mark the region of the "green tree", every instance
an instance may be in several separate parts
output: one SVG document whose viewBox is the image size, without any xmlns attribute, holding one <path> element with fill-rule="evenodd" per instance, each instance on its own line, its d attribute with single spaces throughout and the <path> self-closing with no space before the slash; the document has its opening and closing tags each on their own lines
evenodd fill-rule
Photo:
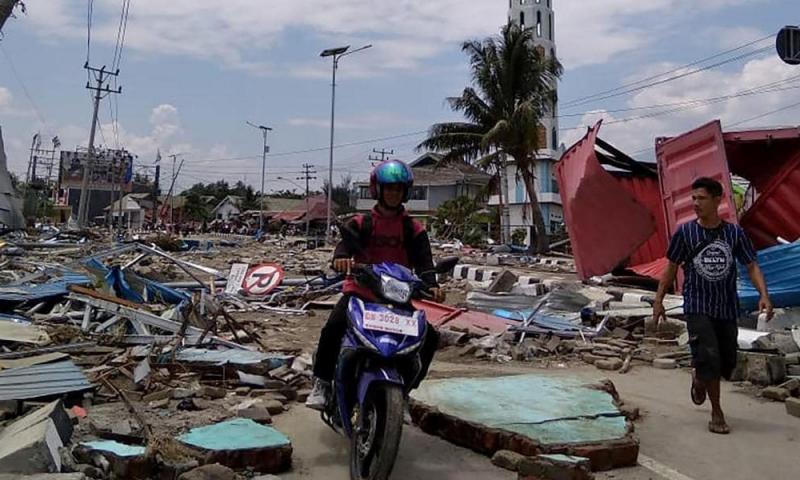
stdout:
<svg viewBox="0 0 800 480">
<path fill-rule="evenodd" d="M 462 44 L 462 50 L 469 56 L 473 86 L 466 87 L 460 96 L 446 99 L 452 109 L 463 114 L 466 121 L 434 124 L 430 129 L 428 137 L 416 148 L 436 151 L 444 154 L 443 162 L 468 161 L 495 175 L 505 170 L 505 155 L 511 156 L 528 193 L 536 236 L 535 250 L 539 252 L 546 250 L 548 243 L 544 222 L 535 188 L 535 163 L 537 150 L 545 146 L 547 135 L 540 135 L 541 119 L 551 110 L 555 100 L 554 85 L 561 73 L 561 67 L 555 58 L 547 58 L 542 50 L 533 48 L 533 33 L 531 29 L 522 29 L 512 22 L 503 27 L 499 37 L 490 37 L 481 41 L 469 41 Z"/>
<path fill-rule="evenodd" d="M 499 218 L 496 209 L 484 209 L 478 198 L 473 198 L 462 196 L 445 202 L 440 205 L 432 222 L 432 226 L 438 239 L 459 239 L 465 244 L 474 246 L 484 243 L 489 230 L 497 232 L 499 224 Z"/>
<path fill-rule="evenodd" d="M 183 192 L 186 198 L 185 211 L 185 216 L 187 220 L 196 221 L 200 222 L 207 219 L 209 214 L 209 208 L 206 203 L 202 201 L 201 195 L 195 191 L 190 191 L 188 192 Z"/>
</svg>

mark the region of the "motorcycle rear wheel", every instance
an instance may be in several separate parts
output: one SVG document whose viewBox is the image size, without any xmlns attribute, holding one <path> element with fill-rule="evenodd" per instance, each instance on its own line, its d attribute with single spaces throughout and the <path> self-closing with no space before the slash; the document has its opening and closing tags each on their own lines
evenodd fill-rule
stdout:
<svg viewBox="0 0 800 480">
<path fill-rule="evenodd" d="M 351 459 L 350 464 L 351 480 L 387 480 L 391 473 L 398 453 L 403 424 L 404 406 L 403 392 L 400 386 L 392 384 L 379 384 L 371 388 L 363 406 L 363 410 L 359 413 L 351 439 Z"/>
</svg>

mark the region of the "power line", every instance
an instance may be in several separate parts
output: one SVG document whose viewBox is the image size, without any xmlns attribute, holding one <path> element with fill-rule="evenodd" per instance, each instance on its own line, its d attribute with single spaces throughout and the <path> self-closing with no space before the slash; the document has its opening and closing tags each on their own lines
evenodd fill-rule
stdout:
<svg viewBox="0 0 800 480">
<path fill-rule="evenodd" d="M 644 83 L 682 70 L 729 54 L 743 49 L 774 37 L 775 36 L 771 34 L 761 38 L 748 42 L 733 48 L 677 67 L 667 71 L 663 72 L 632 82 L 620 86 L 612 89 L 599 92 L 562 103 L 562 106 L 567 107 L 579 102 L 612 93 Z"/>
<path fill-rule="evenodd" d="M 726 128 L 737 126 L 751 121 L 769 116 L 779 112 L 787 110 L 800 106 L 800 101 L 774 110 L 772 110 L 756 116 L 752 117 L 727 125 L 726 124 Z"/>
<path fill-rule="evenodd" d="M 605 122 L 605 125 L 611 125 L 619 123 L 625 123 L 636 120 L 640 120 L 680 112 L 727 101 L 745 96 L 781 91 L 800 88 L 800 85 L 782 88 L 777 88 L 778 85 L 795 81 L 800 78 L 800 75 L 784 80 L 773 82 L 725 96 L 711 98 L 711 99 L 687 101 L 680 107 L 647 114 L 617 119 Z M 590 125 L 580 125 L 575 127 L 559 129 L 561 131 L 567 131 L 586 128 Z"/>
<path fill-rule="evenodd" d="M 4 48 L 2 43 L 0 43 L 0 51 L 2 51 L 8 63 L 13 75 L 22 88 L 24 94 L 34 111 L 38 120 L 44 125 L 48 125 L 43 115 L 37 106 L 29 92 L 24 82 L 18 72 L 10 56 Z"/>
<path fill-rule="evenodd" d="M 680 79 L 730 63 L 744 58 L 771 50 L 773 47 L 765 47 L 713 64 L 687 71 L 677 75 L 628 89 L 623 90 L 618 92 L 586 99 L 581 101 L 574 101 L 567 104 L 562 104 L 562 107 L 567 108 L 575 107 L 583 105 L 640 91 Z"/>
</svg>

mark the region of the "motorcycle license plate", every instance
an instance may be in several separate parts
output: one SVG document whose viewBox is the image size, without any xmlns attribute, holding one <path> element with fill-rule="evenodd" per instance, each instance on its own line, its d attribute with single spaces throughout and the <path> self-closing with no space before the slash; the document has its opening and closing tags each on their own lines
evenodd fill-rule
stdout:
<svg viewBox="0 0 800 480">
<path fill-rule="evenodd" d="M 402 315 L 387 311 L 375 311 L 365 310 L 363 316 L 363 324 L 365 329 L 416 337 L 418 336 L 418 322 L 416 318 Z"/>
</svg>

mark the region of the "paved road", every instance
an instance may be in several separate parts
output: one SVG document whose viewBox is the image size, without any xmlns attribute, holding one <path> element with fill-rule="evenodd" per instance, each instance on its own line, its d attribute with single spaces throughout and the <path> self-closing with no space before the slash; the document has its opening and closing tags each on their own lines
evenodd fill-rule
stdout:
<svg viewBox="0 0 800 480">
<path fill-rule="evenodd" d="M 488 458 L 458 447 L 436 437 L 429 436 L 412 426 L 405 425 L 400 451 L 392 476 L 397 479 L 478 480 L 515 480 L 516 475 L 493 466 Z M 280 475 L 280 479 L 293 480 L 304 479 L 349 480 L 348 458 L 350 445 L 346 439 L 336 434 L 321 422 L 317 413 L 300 406 L 294 406 L 291 411 L 274 418 L 275 426 L 292 438 L 294 451 L 293 456 L 294 467 L 292 472 Z"/>
<path fill-rule="evenodd" d="M 667 371 L 639 366 L 626 375 L 601 372 L 591 367 L 540 370 L 524 367 L 487 365 L 479 369 L 466 365 L 437 363 L 434 367 L 434 376 L 475 375 L 477 371 L 485 375 L 524 373 L 540 373 L 544 375 L 573 375 L 591 381 L 610 377 L 624 400 L 641 408 L 645 417 L 635 425 L 641 444 L 640 466 L 596 475 L 599 480 L 751 480 L 755 478 L 783 479 L 798 478 L 797 454 L 800 450 L 800 419 L 786 415 L 783 404 L 758 400 L 731 384 L 723 385 L 723 402 L 733 433 L 728 436 L 715 436 L 707 431 L 708 407 L 695 407 L 688 399 L 688 372 L 675 370 Z M 487 458 L 427 435 L 407 425 L 393 478 L 438 479 L 516 479 L 515 475 L 494 467 Z M 292 411 L 275 418 L 276 426 L 293 438 L 295 469 L 280 478 L 291 479 L 326 478 L 332 480 L 348 480 L 347 459 L 347 442 L 322 425 L 316 413 L 295 406 Z"/>
</svg>

